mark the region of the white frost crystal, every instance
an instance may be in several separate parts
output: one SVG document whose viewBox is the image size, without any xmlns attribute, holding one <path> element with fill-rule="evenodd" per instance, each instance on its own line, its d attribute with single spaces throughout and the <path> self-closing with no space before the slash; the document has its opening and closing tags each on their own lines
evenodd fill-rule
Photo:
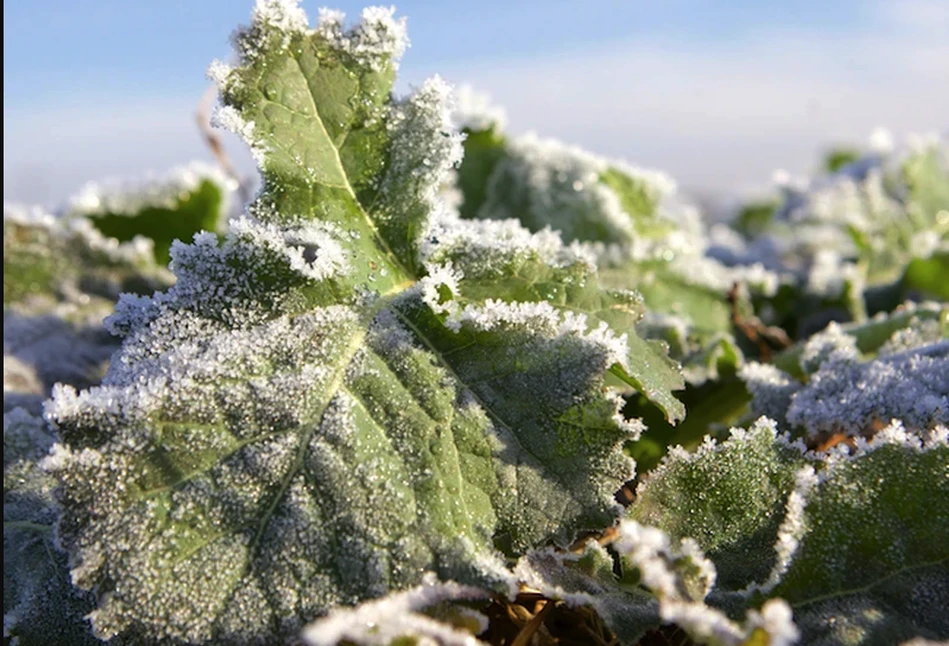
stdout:
<svg viewBox="0 0 949 646">
<path fill-rule="evenodd" d="M 354 28 L 348 31 L 342 29 L 346 14 L 338 10 L 321 9 L 315 31 L 322 36 L 336 49 L 347 52 L 356 58 L 361 64 L 377 70 L 387 63 L 397 70 L 399 60 L 409 45 L 409 41 L 405 18 L 394 19 L 394 7 L 377 6 L 364 9 L 361 14 L 361 19 Z"/>
<path fill-rule="evenodd" d="M 781 599 L 771 599 L 758 611 L 750 610 L 744 625 L 738 624 L 717 608 L 706 604 L 703 600 L 712 590 L 716 579 L 715 567 L 692 539 L 684 539 L 676 549 L 666 533 L 656 528 L 643 526 L 631 520 L 622 520 L 619 526 L 618 536 L 612 545 L 629 566 L 638 569 L 643 585 L 659 598 L 659 614 L 663 621 L 679 626 L 698 642 L 726 646 L 738 646 L 745 643 L 756 629 L 765 631 L 771 644 L 789 645 L 796 643 L 800 635 L 793 622 L 790 606 Z"/>
<path fill-rule="evenodd" d="M 419 646 L 475 646 L 482 643 L 469 633 L 452 627 L 421 612 L 443 601 L 481 600 L 489 597 L 489 593 L 478 588 L 459 585 L 453 582 L 439 583 L 432 573 L 427 573 L 421 586 L 406 591 L 392 594 L 379 600 L 367 602 L 355 608 L 334 610 L 329 616 L 310 625 L 303 631 L 303 639 L 312 646 L 334 646 L 343 641 L 354 643 L 363 646 L 387 646 L 400 638 L 412 639 Z"/>
<path fill-rule="evenodd" d="M 794 395 L 787 411 L 787 419 L 792 424 L 802 426 L 812 433 L 823 431 L 842 431 L 856 435 L 878 422 L 885 422 L 894 417 L 916 429 L 924 429 L 936 424 L 949 424 L 949 341 L 942 341 L 862 363 L 850 357 L 849 351 L 834 351 L 810 377 L 808 384 Z"/>
<path fill-rule="evenodd" d="M 871 433 L 878 426 L 896 418 L 918 433 L 949 422 L 949 341 L 940 339 L 939 321 L 910 319 L 906 325 L 893 332 L 891 339 L 880 347 L 875 358 L 862 360 L 855 337 L 838 324 L 832 323 L 823 331 L 812 336 L 801 349 L 798 362 L 808 380 L 803 383 L 771 365 L 751 363 L 741 369 L 740 375 L 753 396 L 752 409 L 759 414 L 764 414 L 805 430 L 809 434 L 844 432 L 850 436 Z"/>
</svg>

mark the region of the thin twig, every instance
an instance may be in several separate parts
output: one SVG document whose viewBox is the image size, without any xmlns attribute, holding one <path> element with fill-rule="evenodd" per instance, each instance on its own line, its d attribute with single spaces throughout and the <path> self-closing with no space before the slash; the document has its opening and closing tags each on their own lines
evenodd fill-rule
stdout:
<svg viewBox="0 0 949 646">
<path fill-rule="evenodd" d="M 543 623 L 548 613 L 553 609 L 555 602 L 550 599 L 539 612 L 525 625 L 510 646 L 527 646 L 533 636 Z"/>
<path fill-rule="evenodd" d="M 237 185 L 237 193 L 243 205 L 249 198 L 248 191 L 248 184 L 246 180 L 237 170 L 231 161 L 225 150 L 222 142 L 218 134 L 211 126 L 210 120 L 211 108 L 218 92 L 216 85 L 212 84 L 205 93 L 200 101 L 195 115 L 198 127 L 205 141 L 218 163 L 224 171 Z"/>
<path fill-rule="evenodd" d="M 767 326 L 756 316 L 744 316 L 740 311 L 740 297 L 742 286 L 736 281 L 726 295 L 731 308 L 731 316 L 733 325 L 751 342 L 757 346 L 762 361 L 769 362 L 775 350 L 781 350 L 791 346 L 793 342 L 783 329 L 775 326 Z"/>
</svg>

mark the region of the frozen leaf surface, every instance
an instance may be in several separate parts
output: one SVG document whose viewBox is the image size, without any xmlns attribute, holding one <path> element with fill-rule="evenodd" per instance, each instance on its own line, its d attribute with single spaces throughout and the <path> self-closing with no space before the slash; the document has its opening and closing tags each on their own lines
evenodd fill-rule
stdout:
<svg viewBox="0 0 949 646">
<path fill-rule="evenodd" d="M 774 422 L 763 419 L 746 431 L 737 428 L 727 441 L 720 443 L 708 440 L 692 453 L 674 448 L 663 462 L 638 489 L 636 502 L 630 510 L 630 517 L 643 524 L 658 527 L 677 539 L 694 538 L 716 563 L 719 583 L 730 589 L 740 588 L 769 573 L 774 561 L 774 537 L 784 515 L 787 498 L 794 485 L 795 472 L 803 465 L 803 446 L 789 443 L 779 436 Z"/>
<path fill-rule="evenodd" d="M 631 515 L 654 524 L 674 537 L 693 535 L 719 571 L 717 585 L 707 602 L 732 612 L 746 604 L 755 605 L 765 598 L 783 598 L 790 606 L 805 643 L 852 644 L 895 644 L 914 636 L 945 639 L 949 633 L 944 612 L 948 583 L 949 510 L 943 508 L 949 481 L 949 451 L 945 426 L 935 426 L 921 436 L 907 431 L 897 421 L 880 431 L 870 444 L 860 439 L 852 452 L 843 447 L 824 454 L 807 453 L 776 433 L 773 422 L 761 420 L 750 430 L 736 432 L 723 444 L 709 444 L 692 455 L 674 451 L 640 488 Z M 760 468 L 746 470 L 747 462 Z"/>
<path fill-rule="evenodd" d="M 91 620 L 98 635 L 145 641 L 280 642 L 329 609 L 418 585 L 428 569 L 444 580 L 496 588 L 508 580 L 499 552 L 517 554 L 544 542 L 567 543 L 581 530 L 605 526 L 620 513 L 612 494 L 634 472 L 622 442 L 638 436 L 642 426 L 621 416 L 622 398 L 609 384 L 635 384 L 679 414 L 669 390 L 679 384 L 675 370 L 624 323 L 639 317 L 638 301 L 631 293 L 598 289 L 594 269 L 560 242 L 519 229 L 487 268 L 478 230 L 468 230 L 450 244 L 432 233 L 449 218 L 437 190 L 461 152 L 460 137 L 451 130 L 449 90 L 435 78 L 403 100 L 390 97 L 395 65 L 406 43 L 403 23 L 385 9 L 368 9 L 351 29 L 336 12 L 324 12 L 313 29 L 295 2 L 258 2 L 252 24 L 237 34 L 238 66 L 213 65 L 225 101 L 218 120 L 241 133 L 257 155 L 265 185 L 246 216 L 233 222 L 224 241 L 209 233 L 170 247 L 176 285 L 150 298 L 124 296 L 106 325 L 126 339 L 102 385 L 83 392 L 60 387 L 45 412 L 64 438 L 47 463 L 61 481 L 61 539 L 71 553 L 75 583 L 102 592 Z"/>
<path fill-rule="evenodd" d="M 812 436 L 842 432 L 851 435 L 868 435 L 891 419 L 899 419 L 910 429 L 924 431 L 935 425 L 949 423 L 949 347 L 943 320 L 945 307 L 929 302 L 858 327 L 832 324 L 790 354 L 797 360 L 796 374 L 806 375 L 806 383 L 773 365 L 752 363 L 742 368 L 741 375 L 753 395 L 752 407 L 757 413 L 769 415 L 803 431 Z M 783 359 L 778 365 L 789 365 Z"/>
<path fill-rule="evenodd" d="M 53 532 L 57 511 L 53 495 L 56 480 L 40 468 L 39 463 L 55 440 L 41 418 L 32 416 L 22 409 L 15 409 L 4 414 L 4 637 L 21 646 L 58 644 L 83 645 L 101 643 L 91 635 L 91 627 L 84 617 L 94 606 L 94 595 L 74 588 L 70 581 L 66 554 L 59 551 L 54 542 Z"/>
</svg>

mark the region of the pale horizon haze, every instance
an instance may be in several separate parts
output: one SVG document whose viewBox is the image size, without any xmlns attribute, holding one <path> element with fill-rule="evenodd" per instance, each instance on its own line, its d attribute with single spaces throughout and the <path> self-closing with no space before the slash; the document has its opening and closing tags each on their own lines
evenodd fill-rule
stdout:
<svg viewBox="0 0 949 646">
<path fill-rule="evenodd" d="M 773 3 L 688 0 L 590 0 L 586 2 L 520 0 L 462 3 L 413 0 L 397 4 L 397 15 L 407 16 L 412 45 L 403 59 L 397 89 L 401 94 L 436 72 L 454 84 L 469 84 L 507 110 L 509 133 L 532 131 L 640 166 L 666 171 L 684 188 L 700 192 L 745 193 L 765 190 L 777 168 L 798 174 L 813 172 L 823 151 L 834 145 L 864 145 L 876 126 L 888 128 L 898 140 L 911 133 L 945 131 L 949 125 L 949 0 L 799 1 Z M 4 3 L 4 200 L 55 205 L 91 180 L 139 177 L 210 156 L 195 124 L 195 110 L 210 84 L 204 73 L 212 60 L 230 58 L 229 33 L 249 19 L 253 0 L 137 2 L 66 0 L 16 0 Z M 235 137 L 226 137 L 227 150 L 244 173 L 253 169 L 251 157 Z M 332 5 L 356 20 L 363 5 L 349 0 Z M 313 22 L 322 2 L 302 2 Z"/>
</svg>

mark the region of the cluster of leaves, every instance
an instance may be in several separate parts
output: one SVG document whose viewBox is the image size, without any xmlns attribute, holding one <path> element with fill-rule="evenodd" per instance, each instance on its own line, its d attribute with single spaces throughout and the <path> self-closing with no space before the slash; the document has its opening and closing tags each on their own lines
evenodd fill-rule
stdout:
<svg viewBox="0 0 949 646">
<path fill-rule="evenodd" d="M 193 173 L 161 187 L 86 191 L 58 215 L 5 208 L 4 444 L 5 638 L 18 644 L 171 643 L 449 644 L 646 643 L 672 630 L 696 644 L 887 644 L 949 636 L 949 417 L 949 307 L 923 298 L 942 298 L 949 178 L 943 141 L 865 162 L 860 181 L 836 175 L 790 193 L 751 230 L 707 227 L 666 176 L 536 137 L 507 135 L 497 111 L 453 100 L 450 86 L 435 77 L 403 99 L 391 94 L 399 59 L 407 44 L 404 21 L 377 7 L 348 29 L 341 13 L 324 10 L 313 27 L 295 1 L 259 0 L 250 25 L 235 34 L 236 62 L 211 65 L 223 99 L 217 121 L 242 135 L 258 159 L 263 188 L 244 213 L 224 225 L 227 189 L 213 173 Z M 817 225 L 848 281 L 837 292 L 819 284 L 821 248 L 805 248 Z M 866 197 L 828 207 L 826 192 Z"/>
</svg>

